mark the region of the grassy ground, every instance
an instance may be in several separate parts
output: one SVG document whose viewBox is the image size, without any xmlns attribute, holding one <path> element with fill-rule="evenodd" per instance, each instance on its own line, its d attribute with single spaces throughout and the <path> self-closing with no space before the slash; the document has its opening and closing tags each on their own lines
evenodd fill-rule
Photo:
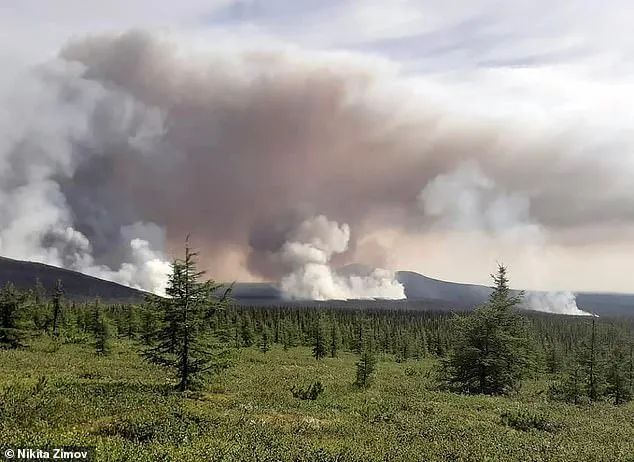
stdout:
<svg viewBox="0 0 634 462">
<path fill-rule="evenodd" d="M 164 371 L 140 360 L 132 343 L 117 343 L 109 357 L 96 357 L 90 345 L 56 345 L 44 339 L 36 341 L 29 350 L 0 351 L 0 444 L 7 446 L 97 445 L 97 460 L 252 461 L 357 461 L 547 461 L 634 461 L 634 404 L 618 408 L 607 404 L 581 407 L 547 402 L 545 396 L 546 382 L 528 382 L 520 394 L 509 398 L 462 396 L 433 390 L 433 360 L 398 364 L 392 361 L 379 362 L 377 377 L 371 389 L 363 392 L 353 387 L 355 356 L 343 353 L 340 358 L 315 361 L 306 347 L 285 352 L 276 347 L 266 354 L 251 349 L 238 352 L 234 367 L 206 387 L 207 391 L 183 397 L 172 392 L 171 383 Z M 294 399 L 289 389 L 294 385 L 306 385 L 313 380 L 321 380 L 326 390 L 315 402 Z"/>
</svg>

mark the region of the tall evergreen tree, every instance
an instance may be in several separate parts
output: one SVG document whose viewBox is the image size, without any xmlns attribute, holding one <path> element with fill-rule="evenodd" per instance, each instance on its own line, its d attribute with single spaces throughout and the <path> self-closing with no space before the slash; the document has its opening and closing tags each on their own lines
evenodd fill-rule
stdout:
<svg viewBox="0 0 634 462">
<path fill-rule="evenodd" d="M 110 353 L 110 344 L 111 330 L 110 325 L 104 314 L 99 303 L 95 307 L 95 312 L 93 316 L 94 324 L 93 326 L 95 339 L 95 350 L 98 355 L 106 355 Z"/>
<path fill-rule="evenodd" d="M 629 366 L 625 350 L 621 345 L 616 345 L 613 350 L 608 363 L 607 384 L 606 394 L 613 399 L 616 406 L 627 402 L 631 400 L 631 389 L 629 381 Z"/>
<path fill-rule="evenodd" d="M 322 359 L 326 356 L 327 352 L 325 330 L 323 323 L 323 320 L 319 317 L 315 325 L 313 335 L 313 356 L 318 360 Z"/>
<path fill-rule="evenodd" d="M 147 347 L 153 346 L 155 343 L 158 331 L 159 322 L 157 309 L 161 306 L 153 302 L 153 300 L 149 300 L 140 308 L 140 335 L 141 343 Z"/>
<path fill-rule="evenodd" d="M 547 346 L 545 354 L 545 363 L 547 372 L 553 374 L 560 372 L 562 367 L 562 361 L 561 352 L 557 346 L 551 343 Z"/>
<path fill-rule="evenodd" d="M 179 381 L 178 388 L 181 392 L 191 388 L 193 380 L 202 373 L 226 367 L 227 364 L 222 351 L 217 348 L 212 348 L 212 339 L 202 329 L 204 322 L 210 311 L 225 309 L 230 289 L 225 289 L 223 294 L 219 295 L 224 286 L 210 281 L 200 281 L 205 272 L 197 270 L 196 253 L 191 250 L 188 239 L 186 240 L 184 260 L 174 260 L 166 291 L 167 298 L 150 297 L 152 305 L 159 306 L 162 320 L 157 336 L 156 345 L 147 349 L 144 355 L 150 360 L 174 370 Z"/>
<path fill-rule="evenodd" d="M 330 342 L 329 348 L 330 352 L 330 356 L 333 358 L 337 357 L 341 341 L 341 337 L 336 321 L 331 319 Z"/>
<path fill-rule="evenodd" d="M 62 306 L 63 288 L 61 280 L 58 279 L 55 290 L 54 290 L 52 299 L 53 307 L 53 334 L 56 338 L 59 334 L 59 327 L 60 319 L 62 312 Z"/>
<path fill-rule="evenodd" d="M 357 323 L 355 327 L 355 334 L 354 349 L 356 353 L 360 355 L 363 351 L 364 345 L 365 340 L 366 342 L 367 330 L 364 321 L 357 319 Z"/>
<path fill-rule="evenodd" d="M 42 331 L 46 331 L 50 322 L 50 315 L 48 311 L 48 307 L 46 301 L 46 291 L 39 278 L 36 278 L 36 283 L 32 293 L 32 298 L 31 317 L 36 329 Z"/>
<path fill-rule="evenodd" d="M 247 347 L 253 346 L 254 341 L 254 335 L 253 330 L 250 323 L 248 319 L 243 318 L 241 328 L 241 334 L 242 344 Z"/>
<path fill-rule="evenodd" d="M 371 383 L 376 367 L 376 359 L 371 345 L 367 344 L 363 348 L 359 359 L 356 365 L 356 379 L 355 383 L 358 387 L 367 388 Z"/>
<path fill-rule="evenodd" d="M 260 351 L 264 353 L 266 353 L 270 350 L 271 346 L 271 333 L 267 326 L 263 326 L 260 341 Z"/>
<path fill-rule="evenodd" d="M 569 369 L 561 381 L 555 383 L 551 388 L 551 394 L 554 399 L 569 402 L 576 405 L 580 403 L 584 393 L 583 386 L 582 371 L 579 363 L 575 361 L 569 367 Z"/>
<path fill-rule="evenodd" d="M 15 348 L 23 346 L 23 341 L 27 333 L 24 324 L 24 310 L 25 296 L 11 283 L 7 283 L 4 288 L 0 289 L 0 348 Z"/>
<path fill-rule="evenodd" d="M 492 275 L 495 284 L 487 304 L 476 309 L 473 314 L 457 318 L 455 322 L 456 340 L 455 347 L 448 359 L 442 363 L 449 386 L 461 392 L 492 394 L 504 394 L 516 387 L 527 372 L 531 362 L 531 358 L 527 328 L 524 318 L 514 309 L 520 304 L 523 293 L 513 295 L 508 286 L 507 270 L 503 265 L 499 265 L 497 274 Z"/>
<path fill-rule="evenodd" d="M 596 326 L 596 316 L 592 316 L 590 335 L 588 340 L 583 342 L 577 353 L 577 362 L 579 363 L 585 382 L 586 395 L 593 401 L 597 401 L 604 393 L 605 377 L 605 368 L 604 355 L 598 337 Z"/>
</svg>

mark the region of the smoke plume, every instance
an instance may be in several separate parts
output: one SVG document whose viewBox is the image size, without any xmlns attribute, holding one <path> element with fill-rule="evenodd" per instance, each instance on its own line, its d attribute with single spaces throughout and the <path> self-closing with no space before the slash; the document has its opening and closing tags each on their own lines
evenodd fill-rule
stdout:
<svg viewBox="0 0 634 462">
<path fill-rule="evenodd" d="M 405 299 L 404 287 L 394 278 L 394 273 L 383 269 L 374 269 L 368 276 L 338 274 L 329 266 L 332 255 L 342 253 L 347 250 L 350 237 L 350 227 L 346 224 L 340 225 L 321 215 L 303 221 L 290 235 L 288 241 L 284 243 L 279 253 L 280 260 L 289 266 L 291 272 L 281 278 L 281 288 L 284 295 L 289 298 L 296 299 L 322 300 L 335 299 Z"/>
<path fill-rule="evenodd" d="M 634 200 L 631 191 L 631 168 L 615 168 L 606 152 L 616 143 L 587 138 L 574 119 L 558 124 L 529 124 L 521 118 L 472 117 L 451 101 L 452 88 L 402 74 L 394 63 L 360 54 L 310 51 L 289 47 L 194 47 L 181 39 L 139 31 L 77 39 L 65 47 L 54 61 L 1 76 L 0 88 L 0 254 L 58 265 L 154 291 L 162 290 L 169 255 L 179 253 L 184 236 L 191 232 L 211 275 L 220 280 L 272 280 L 283 276 L 289 295 L 314 297 L 401 296 L 388 273 L 368 280 L 339 279 L 329 268 L 376 257 L 369 238 L 388 229 L 395 234 L 416 236 L 448 217 L 455 227 L 471 226 L 524 242 L 524 236 L 547 226 L 563 242 L 571 229 L 576 239 L 594 239 L 582 231 L 599 223 L 633 224 Z M 483 176 L 457 179 L 444 176 L 472 160 Z M 324 226 L 333 237 L 320 241 L 304 229 Z M 422 218 L 416 200 L 422 186 L 426 213 Z M 529 202 L 532 222 L 525 220 Z"/>
<path fill-rule="evenodd" d="M 507 193 L 501 190 L 493 180 L 484 175 L 476 163 L 470 162 L 459 166 L 455 171 L 440 175 L 428 183 L 419 195 L 420 204 L 425 214 L 436 219 L 436 225 L 446 229 L 456 229 L 462 232 L 491 235 L 497 240 L 525 249 L 525 259 L 531 262 L 534 276 L 534 284 L 539 285 L 540 280 L 547 276 L 549 270 L 540 263 L 540 256 L 546 244 L 546 237 L 542 226 L 532 221 L 530 215 L 530 201 L 528 196 L 519 192 Z M 524 299 L 524 308 L 546 312 L 574 315 L 591 315 L 577 307 L 575 296 L 572 292 L 539 292 L 529 291 Z"/>
</svg>

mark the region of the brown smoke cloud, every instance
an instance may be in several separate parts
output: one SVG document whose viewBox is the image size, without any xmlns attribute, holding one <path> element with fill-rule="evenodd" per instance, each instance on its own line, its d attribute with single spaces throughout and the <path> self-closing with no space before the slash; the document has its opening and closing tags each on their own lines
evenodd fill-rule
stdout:
<svg viewBox="0 0 634 462">
<path fill-rule="evenodd" d="M 418 206 L 418 194 L 433 179 L 471 160 L 502 190 L 529 197 L 531 217 L 547 229 L 563 230 L 601 223 L 630 223 L 634 218 L 634 199 L 627 189 L 629 171 L 614 169 L 613 161 L 600 156 L 602 145 L 585 143 L 576 128 L 534 131 L 519 120 L 473 119 L 431 100 L 390 63 L 359 55 L 310 52 L 297 49 L 192 49 L 184 42 L 141 31 L 120 34 L 80 39 L 69 44 L 60 54 L 58 65 L 77 69 L 69 81 L 59 84 L 71 102 L 79 85 L 91 92 L 118 97 L 101 98 L 98 105 L 85 111 L 88 125 L 79 137 L 70 137 L 73 167 L 68 175 L 51 174 L 70 212 L 72 225 L 89 240 L 95 260 L 112 268 L 122 263 L 121 227 L 151 222 L 166 230 L 167 250 L 177 252 L 186 233 L 192 233 L 215 279 L 279 279 L 288 269 L 275 257 L 298 224 L 321 213 L 332 220 L 350 225 L 352 235 L 349 250 L 333 257 L 333 264 L 386 260 L 384 249 L 369 237 L 376 230 L 388 228 L 408 233 L 424 233 L 436 218 L 423 216 Z"/>
</svg>

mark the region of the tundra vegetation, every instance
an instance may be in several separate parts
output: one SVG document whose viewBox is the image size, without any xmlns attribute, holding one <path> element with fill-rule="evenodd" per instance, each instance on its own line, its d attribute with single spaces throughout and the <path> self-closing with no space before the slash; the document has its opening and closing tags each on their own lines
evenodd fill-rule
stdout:
<svg viewBox="0 0 634 462">
<path fill-rule="evenodd" d="M 166 298 L 152 296 L 142 305 L 111 305 L 97 300 L 79 303 L 64 299 L 63 282 L 49 289 L 35 283 L 33 291 L 20 291 L 8 283 L 0 292 L 0 444 L 6 447 L 68 445 L 97 446 L 96 460 L 330 461 L 419 460 L 616 461 L 634 460 L 633 346 L 634 317 L 604 318 L 549 315 L 518 310 L 521 294 L 511 293 L 505 267 L 498 268 L 489 302 L 467 313 L 386 307 L 365 304 L 308 306 L 240 306 L 229 301 L 230 290 L 208 280 L 196 268 L 196 254 L 187 248 L 184 259 L 174 261 Z"/>
</svg>

